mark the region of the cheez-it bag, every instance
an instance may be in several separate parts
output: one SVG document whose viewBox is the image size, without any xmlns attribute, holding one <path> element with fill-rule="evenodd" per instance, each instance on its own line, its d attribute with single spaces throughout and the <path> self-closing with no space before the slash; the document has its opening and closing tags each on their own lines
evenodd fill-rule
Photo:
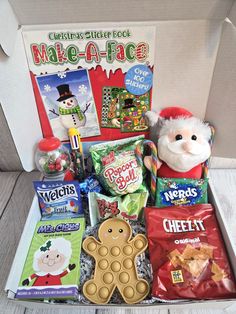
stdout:
<svg viewBox="0 0 236 314">
<path fill-rule="evenodd" d="M 191 206 L 174 206 L 163 208 L 150 207 L 145 209 L 145 216 L 151 264 L 153 269 L 153 277 L 152 296 L 165 300 L 186 299 L 216 299 L 236 297 L 236 290 L 235 281 L 227 257 L 225 249 L 213 208 L 210 204 L 199 204 Z"/>
</svg>

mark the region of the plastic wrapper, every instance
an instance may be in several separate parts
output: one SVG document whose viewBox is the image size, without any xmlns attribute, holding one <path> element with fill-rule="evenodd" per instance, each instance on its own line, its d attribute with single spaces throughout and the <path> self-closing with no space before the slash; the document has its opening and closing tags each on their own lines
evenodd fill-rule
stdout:
<svg viewBox="0 0 236 314">
<path fill-rule="evenodd" d="M 89 193 L 89 201 L 90 221 L 92 226 L 93 226 L 100 221 L 108 218 L 115 217 L 124 219 L 129 221 L 132 220 L 142 220 L 143 216 L 143 209 L 146 205 L 148 197 L 148 192 L 143 192 L 139 193 L 128 194 L 124 196 L 116 196 L 112 197 L 108 196 L 98 193 Z"/>
<path fill-rule="evenodd" d="M 162 300 L 193 299 L 224 299 L 236 297 L 236 290 L 235 279 L 229 264 L 224 244 L 216 218 L 214 208 L 209 204 L 200 204 L 189 206 L 173 206 L 159 209 L 154 207 L 145 208 L 145 217 L 149 247 L 150 258 L 153 271 L 153 276 L 152 295 Z"/>
<path fill-rule="evenodd" d="M 194 179 L 172 178 L 158 178 L 157 183 L 156 201 L 155 205 L 159 207 L 165 207 L 175 205 L 184 205 L 205 204 L 208 202 L 207 192 L 208 182 L 208 178 L 202 179 Z"/>
<path fill-rule="evenodd" d="M 42 220 L 58 219 L 79 217 L 84 215 L 84 212 L 82 206 L 80 194 L 80 189 L 78 181 L 63 182 L 65 181 L 35 181 L 34 184 L 35 191 L 37 195 L 42 216 Z"/>
<path fill-rule="evenodd" d="M 81 194 L 87 196 L 89 192 L 101 192 L 102 190 L 102 188 L 99 182 L 95 176 L 93 175 L 87 178 L 82 182 L 79 183 L 80 189 Z"/>
<path fill-rule="evenodd" d="M 97 174 L 102 185 L 107 192 L 113 195 L 123 195 L 140 191 L 147 190 L 143 182 L 143 172 L 144 170 L 137 160 L 134 151 L 137 144 L 142 140 L 143 140 L 144 136 L 135 137 L 109 142 L 98 144 L 91 147 L 90 150 L 95 170 Z"/>
</svg>

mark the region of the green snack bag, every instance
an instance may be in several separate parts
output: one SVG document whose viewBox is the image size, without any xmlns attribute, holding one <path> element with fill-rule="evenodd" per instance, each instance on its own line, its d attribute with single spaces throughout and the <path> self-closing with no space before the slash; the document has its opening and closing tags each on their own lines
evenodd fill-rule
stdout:
<svg viewBox="0 0 236 314">
<path fill-rule="evenodd" d="M 91 225 L 93 226 L 100 221 L 109 218 L 114 217 L 121 218 L 127 220 L 141 220 L 143 217 L 143 209 L 146 205 L 148 197 L 148 192 L 144 192 L 138 193 L 128 194 L 124 196 L 116 196 L 112 197 L 101 194 L 92 191 L 89 195 L 89 205 L 90 217 Z"/>
<path fill-rule="evenodd" d="M 207 178 L 203 179 L 167 178 L 157 178 L 157 186 L 156 201 L 155 205 L 158 207 L 165 207 L 175 205 L 186 205 L 203 204 L 208 202 L 207 192 L 208 182 Z"/>
<path fill-rule="evenodd" d="M 37 224 L 25 263 L 15 298 L 24 299 L 75 299 L 78 293 L 78 284 L 80 276 L 80 257 L 82 238 L 85 227 L 85 222 L 84 218 L 75 218 L 70 219 L 47 221 L 41 221 Z"/>
<path fill-rule="evenodd" d="M 105 190 L 109 193 L 113 195 L 124 195 L 129 193 L 133 193 L 137 191 L 145 191 L 147 190 L 143 183 L 143 173 L 144 169 L 137 161 L 134 150 L 136 146 L 140 141 L 144 139 L 143 135 L 134 137 L 115 141 L 98 144 L 91 147 L 90 150 L 95 170 L 98 177 Z"/>
</svg>

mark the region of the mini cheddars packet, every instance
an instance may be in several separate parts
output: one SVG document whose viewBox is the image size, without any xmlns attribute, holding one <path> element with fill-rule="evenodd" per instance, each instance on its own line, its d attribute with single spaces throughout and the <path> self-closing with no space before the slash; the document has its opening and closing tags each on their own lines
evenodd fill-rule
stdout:
<svg viewBox="0 0 236 314">
<path fill-rule="evenodd" d="M 143 209 L 146 205 L 148 197 L 149 192 L 144 192 L 128 194 L 123 196 L 108 196 L 98 193 L 93 192 L 89 194 L 89 203 L 90 221 L 92 226 L 93 226 L 100 221 L 110 218 L 116 217 L 122 219 L 129 220 L 127 221 L 134 220 L 132 221 L 142 220 L 143 216 Z"/>
<path fill-rule="evenodd" d="M 76 181 L 72 181 L 68 182 L 64 181 L 33 181 L 34 186 L 38 199 L 42 217 L 42 220 L 50 220 L 68 218 L 73 218 L 83 216 L 84 212 L 82 206 L 79 183 Z"/>
<path fill-rule="evenodd" d="M 204 204 L 208 202 L 207 190 L 208 184 L 208 178 L 202 179 L 196 179 L 174 178 L 158 178 L 157 182 L 156 203 L 155 205 L 159 207 L 163 207 L 179 205 L 185 205 Z"/>
</svg>

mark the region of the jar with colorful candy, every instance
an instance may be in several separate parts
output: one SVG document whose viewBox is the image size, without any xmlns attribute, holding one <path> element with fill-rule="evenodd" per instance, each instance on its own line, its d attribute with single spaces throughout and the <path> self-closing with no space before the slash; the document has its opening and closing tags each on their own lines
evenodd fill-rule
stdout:
<svg viewBox="0 0 236 314">
<path fill-rule="evenodd" d="M 58 138 L 55 137 L 43 138 L 38 144 L 37 149 L 35 155 L 35 159 L 36 165 L 39 171 L 43 173 L 46 178 L 52 179 L 55 177 L 62 176 L 69 167 L 71 163 L 70 154 L 67 148 L 63 146 L 61 142 Z"/>
</svg>

